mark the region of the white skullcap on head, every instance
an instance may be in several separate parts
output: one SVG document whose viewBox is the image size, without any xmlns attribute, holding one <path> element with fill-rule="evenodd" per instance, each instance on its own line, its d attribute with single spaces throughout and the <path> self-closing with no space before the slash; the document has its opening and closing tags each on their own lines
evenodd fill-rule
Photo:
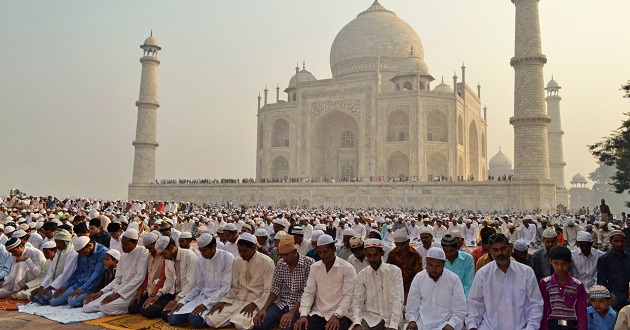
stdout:
<svg viewBox="0 0 630 330">
<path fill-rule="evenodd" d="M 470 219 L 466 219 L 465 222 L 467 224 L 471 224 L 472 222 L 472 220 Z"/>
<path fill-rule="evenodd" d="M 164 236 L 162 236 L 158 238 L 155 244 L 155 250 L 159 253 L 163 252 L 167 247 L 168 246 L 170 241 L 170 237 Z"/>
<path fill-rule="evenodd" d="M 420 231 L 420 234 L 428 234 L 433 235 L 433 234 L 430 228 L 426 227 L 422 227 Z"/>
<path fill-rule="evenodd" d="M 41 229 L 43 227 L 44 223 L 45 222 L 37 221 L 39 222 L 35 223 L 35 228 L 37 229 Z"/>
<path fill-rule="evenodd" d="M 14 232 L 15 230 L 16 229 L 12 226 L 6 226 L 4 232 L 6 233 L 4 234 L 9 234 Z"/>
<path fill-rule="evenodd" d="M 592 242 L 592 238 L 591 234 L 585 231 L 579 231 L 577 235 L 577 242 Z"/>
<path fill-rule="evenodd" d="M 163 221 L 159 219 L 158 219 L 154 221 L 154 225 L 161 225 L 161 224 Z"/>
<path fill-rule="evenodd" d="M 317 246 L 322 246 L 330 244 L 334 242 L 333 238 L 329 235 L 325 234 L 319 237 L 317 241 Z"/>
<path fill-rule="evenodd" d="M 206 246 L 212 242 L 213 238 L 213 236 L 212 235 L 208 233 L 204 233 L 197 238 L 197 244 L 199 248 L 205 247 Z"/>
<path fill-rule="evenodd" d="M 85 236 L 80 236 L 82 237 L 75 237 L 72 239 L 72 243 L 75 251 L 78 251 L 84 248 L 90 241 L 89 237 Z"/>
<path fill-rule="evenodd" d="M 26 231 L 30 229 L 29 225 L 25 223 L 22 223 L 18 225 L 18 229 L 24 231 Z"/>
<path fill-rule="evenodd" d="M 311 234 L 311 241 L 313 241 L 317 242 L 319 238 L 320 237 L 325 234 L 324 231 L 317 229 L 319 230 L 314 230 Z"/>
<path fill-rule="evenodd" d="M 137 230 L 132 228 L 129 229 L 128 229 L 123 233 L 123 237 L 125 237 L 129 238 L 133 240 L 138 240 L 139 238 L 139 234 Z"/>
<path fill-rule="evenodd" d="M 394 242 L 398 243 L 402 243 L 408 241 L 409 239 L 409 237 L 406 228 L 398 228 L 394 233 Z"/>
<path fill-rule="evenodd" d="M 426 258 L 431 258 L 440 260 L 445 261 L 446 259 L 446 257 L 444 251 L 440 248 L 436 247 L 432 247 L 427 251 Z"/>
<path fill-rule="evenodd" d="M 519 251 L 527 251 L 528 249 L 528 245 L 526 241 L 522 239 L 518 239 L 514 244 L 514 250 Z"/>
<path fill-rule="evenodd" d="M 343 231 L 343 236 L 354 236 L 356 235 L 355 231 L 351 228 L 345 228 Z"/>
<path fill-rule="evenodd" d="M 316 224 L 318 225 L 314 226 L 314 230 L 320 230 L 324 231 L 326 228 L 327 227 L 323 224 Z"/>
<path fill-rule="evenodd" d="M 239 236 L 238 240 L 244 240 L 252 243 L 255 244 L 257 243 L 257 240 L 254 235 L 253 235 L 249 233 L 244 233 Z"/>
<path fill-rule="evenodd" d="M 260 237 L 267 237 L 268 235 L 267 230 L 263 228 L 260 228 L 255 231 L 255 236 Z"/>
<path fill-rule="evenodd" d="M 545 238 L 556 238 L 557 236 L 557 234 L 555 230 L 549 227 L 544 230 L 542 235 L 544 239 Z"/>
<path fill-rule="evenodd" d="M 281 219 L 276 219 L 271 223 L 283 226 L 285 225 L 284 221 Z"/>
<path fill-rule="evenodd" d="M 237 228 L 235 224 L 233 223 L 229 223 L 225 225 L 223 229 L 225 231 L 237 231 Z"/>
<path fill-rule="evenodd" d="M 113 258 L 116 260 L 120 260 L 121 254 L 118 250 L 112 249 L 108 249 L 110 250 L 106 251 L 106 254 L 108 254 Z"/>
<path fill-rule="evenodd" d="M 44 242 L 41 246 L 41 249 L 51 249 L 55 248 L 56 250 L 56 245 L 54 241 L 54 240 Z"/>
<path fill-rule="evenodd" d="M 156 242 L 159 236 L 152 232 L 149 233 L 145 235 L 144 235 L 142 240 L 143 246 L 147 246 L 152 244 Z M 128 230 L 130 230 L 129 228 Z"/>
<path fill-rule="evenodd" d="M 187 231 L 183 231 L 183 233 L 182 231 L 178 237 L 179 238 L 183 238 L 188 239 L 192 238 L 192 234 L 191 233 Z"/>
<path fill-rule="evenodd" d="M 15 231 L 12 236 L 12 237 L 21 238 L 25 236 L 26 236 L 26 232 L 24 230 L 20 229 L 20 230 Z"/>
<path fill-rule="evenodd" d="M 287 233 L 283 231 L 281 231 L 276 233 L 275 232 L 274 239 L 275 240 L 279 240 L 286 235 L 287 235 Z"/>
<path fill-rule="evenodd" d="M 571 226 L 574 225 L 574 220 L 571 218 L 567 218 L 566 223 L 566 224 Z"/>
</svg>

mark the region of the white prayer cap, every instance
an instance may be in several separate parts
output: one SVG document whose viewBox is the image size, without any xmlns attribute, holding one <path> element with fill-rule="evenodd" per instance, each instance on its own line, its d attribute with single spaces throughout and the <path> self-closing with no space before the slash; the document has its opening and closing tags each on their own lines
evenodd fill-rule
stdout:
<svg viewBox="0 0 630 330">
<path fill-rule="evenodd" d="M 30 229 L 28 224 L 24 223 L 22 223 L 18 225 L 18 229 L 24 231 L 26 231 Z"/>
<path fill-rule="evenodd" d="M 580 215 L 580 219 L 585 219 L 585 215 Z"/>
<path fill-rule="evenodd" d="M 155 244 L 155 250 L 159 253 L 163 252 L 167 247 L 168 246 L 170 241 L 170 237 L 164 236 L 162 236 L 158 238 Z"/>
<path fill-rule="evenodd" d="M 343 236 L 354 236 L 356 235 L 355 231 L 351 228 L 348 227 L 343 230 Z"/>
<path fill-rule="evenodd" d="M 557 236 L 557 234 L 555 230 L 549 227 L 545 229 L 542 234 L 543 238 L 556 238 Z"/>
<path fill-rule="evenodd" d="M 11 222 L 15 219 L 13 217 L 9 216 L 5 218 L 5 223 Z"/>
<path fill-rule="evenodd" d="M 302 227 L 298 226 L 294 226 L 291 231 L 291 234 L 294 235 L 303 235 L 303 231 Z"/>
<path fill-rule="evenodd" d="M 26 232 L 25 231 L 20 229 L 20 230 L 15 231 L 12 236 L 12 237 L 21 238 L 25 236 L 26 236 Z"/>
<path fill-rule="evenodd" d="M 129 223 L 126 217 L 121 217 L 120 222 L 121 223 L 129 224 Z"/>
<path fill-rule="evenodd" d="M 41 249 L 56 249 L 56 245 L 54 241 L 54 240 L 44 242 L 41 246 Z"/>
<path fill-rule="evenodd" d="M 274 238 L 274 240 L 279 240 L 286 235 L 287 235 L 287 233 L 283 231 L 278 231 L 280 232 L 275 233 Z"/>
<path fill-rule="evenodd" d="M 446 259 L 446 257 L 444 251 L 440 248 L 436 247 L 432 247 L 427 251 L 426 258 L 431 258 L 440 260 L 445 261 Z"/>
<path fill-rule="evenodd" d="M 465 224 L 471 224 L 472 222 L 472 220 L 470 219 L 466 219 L 465 222 Z"/>
<path fill-rule="evenodd" d="M 525 240 L 521 239 L 518 239 L 514 244 L 514 250 L 519 251 L 527 251 L 528 249 L 528 245 Z"/>
<path fill-rule="evenodd" d="M 398 217 L 400 219 L 404 219 L 405 218 L 404 214 L 399 214 Z"/>
<path fill-rule="evenodd" d="M 577 235 L 577 242 L 592 242 L 592 238 L 591 234 L 585 231 L 579 231 Z"/>
<path fill-rule="evenodd" d="M 116 260 L 120 260 L 121 255 L 119 251 L 114 249 L 108 249 L 110 250 L 106 251 L 106 254 L 108 254 L 113 258 Z"/>
<path fill-rule="evenodd" d="M 225 231 L 237 231 L 237 228 L 235 224 L 233 223 L 229 223 L 225 225 L 223 229 Z"/>
<path fill-rule="evenodd" d="M 420 234 L 428 234 L 432 236 L 433 234 L 430 228 L 429 228 L 425 226 L 423 226 L 420 231 Z"/>
<path fill-rule="evenodd" d="M 44 224 L 44 222 L 40 221 L 36 222 L 38 223 L 34 223 L 36 229 L 38 229 L 38 230 L 42 228 Z"/>
<path fill-rule="evenodd" d="M 192 234 L 191 233 L 187 231 L 183 231 L 183 233 L 182 231 L 178 237 L 179 238 L 183 238 L 188 239 L 192 238 Z"/>
<path fill-rule="evenodd" d="M 267 230 L 263 228 L 260 228 L 255 231 L 255 236 L 258 237 L 267 237 L 268 235 Z"/>
<path fill-rule="evenodd" d="M 317 229 L 319 230 L 314 230 L 311 234 L 311 241 L 317 242 L 319 238 L 320 237 L 325 234 L 324 231 Z"/>
<path fill-rule="evenodd" d="M 157 240 L 159 236 L 156 234 L 152 232 L 149 233 L 143 236 L 142 240 L 143 246 L 147 246 L 155 243 Z M 128 229 L 127 231 L 128 231 L 132 229 Z"/>
<path fill-rule="evenodd" d="M 367 239 L 364 243 L 364 247 L 367 248 L 382 248 L 383 246 L 383 244 L 381 240 L 377 239 Z"/>
<path fill-rule="evenodd" d="M 326 228 L 327 227 L 323 224 L 316 224 L 318 225 L 314 226 L 314 230 L 320 230 L 324 231 Z"/>
<path fill-rule="evenodd" d="M 98 216 L 100 214 L 96 209 L 92 209 L 89 214 L 90 218 L 94 218 Z"/>
<path fill-rule="evenodd" d="M 566 224 L 570 226 L 574 225 L 574 221 L 573 219 L 569 217 L 568 219 L 567 217 Z"/>
<path fill-rule="evenodd" d="M 522 219 L 525 220 L 533 220 L 532 216 L 531 215 L 527 215 Z"/>
<path fill-rule="evenodd" d="M 127 229 L 123 234 L 123 237 L 125 237 L 129 238 L 133 240 L 138 240 L 139 238 L 139 234 L 137 230 L 132 228 L 131 229 Z"/>
<path fill-rule="evenodd" d="M 206 246 L 212 242 L 213 238 L 213 236 L 212 235 L 208 233 L 205 233 L 198 237 L 197 242 L 198 247 L 201 248 Z"/>
<path fill-rule="evenodd" d="M 78 251 L 84 248 L 90 241 L 89 237 L 85 236 L 83 236 L 77 237 L 79 236 L 72 238 L 72 243 L 75 251 Z"/>
<path fill-rule="evenodd" d="M 406 229 L 404 228 L 398 228 L 394 233 L 394 242 L 399 243 L 405 242 L 409 240 L 409 237 Z"/>
<path fill-rule="evenodd" d="M 329 235 L 325 234 L 319 237 L 317 241 L 317 246 L 322 246 L 330 244 L 334 242 L 333 238 Z"/>
<path fill-rule="evenodd" d="M 281 219 L 276 219 L 271 223 L 278 225 L 284 226 L 285 224 L 285 222 Z"/>
<path fill-rule="evenodd" d="M 158 219 L 154 221 L 154 225 L 158 225 L 158 226 L 162 224 L 163 221 L 159 219 Z"/>
<path fill-rule="evenodd" d="M 242 240 L 250 242 L 254 244 L 258 243 L 255 237 L 255 236 L 249 233 L 244 233 L 240 235 L 238 239 L 239 241 Z"/>
<path fill-rule="evenodd" d="M 36 222 L 32 222 L 28 224 L 29 229 L 36 229 L 37 224 Z"/>
<path fill-rule="evenodd" d="M 463 236 L 460 230 L 454 230 L 451 232 L 454 237 L 459 238 L 463 238 Z"/>
</svg>

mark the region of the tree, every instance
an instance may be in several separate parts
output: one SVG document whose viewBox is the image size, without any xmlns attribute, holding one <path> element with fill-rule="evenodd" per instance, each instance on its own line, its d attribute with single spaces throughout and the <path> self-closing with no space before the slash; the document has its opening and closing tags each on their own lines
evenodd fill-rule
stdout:
<svg viewBox="0 0 630 330">
<path fill-rule="evenodd" d="M 597 162 L 599 166 L 594 171 L 589 174 L 589 179 L 594 182 L 592 190 L 599 192 L 613 192 L 616 190 L 612 184 L 612 178 L 616 171 L 614 167 L 607 165 L 603 162 L 598 160 Z"/>
<path fill-rule="evenodd" d="M 623 113 L 628 117 L 617 130 L 613 131 L 611 135 L 596 143 L 588 146 L 591 153 L 600 161 L 606 165 L 614 167 L 616 171 L 612 176 L 610 182 L 614 188 L 615 192 L 619 194 L 630 189 L 630 113 Z M 621 86 L 621 90 L 625 92 L 624 98 L 630 98 L 630 81 L 626 84 Z M 626 206 L 630 207 L 630 202 L 626 202 Z"/>
</svg>

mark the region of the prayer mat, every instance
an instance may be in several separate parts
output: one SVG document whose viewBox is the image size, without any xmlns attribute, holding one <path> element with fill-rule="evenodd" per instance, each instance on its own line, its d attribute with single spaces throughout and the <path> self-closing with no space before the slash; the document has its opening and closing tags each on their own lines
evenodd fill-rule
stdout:
<svg viewBox="0 0 630 330">
<path fill-rule="evenodd" d="M 160 318 L 150 320 L 139 314 L 131 315 L 133 314 L 121 314 L 123 315 L 110 316 L 84 322 L 87 325 L 99 326 L 104 328 L 116 330 L 163 330 L 199 330 L 191 326 L 186 323 L 180 326 L 171 326 Z M 223 330 L 235 330 L 233 326 L 217 328 Z"/>
<path fill-rule="evenodd" d="M 53 321 L 64 324 L 69 324 L 81 322 L 94 319 L 102 318 L 105 315 L 101 313 L 84 313 L 81 308 L 73 308 L 67 305 L 53 307 L 48 305 L 42 305 L 35 303 L 29 303 L 27 304 L 18 306 L 19 312 L 34 315 L 41 316 Z"/>
<path fill-rule="evenodd" d="M 18 309 L 18 305 L 22 305 L 27 304 L 30 302 L 28 300 L 8 299 L 0 299 L 0 310 L 7 311 L 17 311 Z"/>
</svg>

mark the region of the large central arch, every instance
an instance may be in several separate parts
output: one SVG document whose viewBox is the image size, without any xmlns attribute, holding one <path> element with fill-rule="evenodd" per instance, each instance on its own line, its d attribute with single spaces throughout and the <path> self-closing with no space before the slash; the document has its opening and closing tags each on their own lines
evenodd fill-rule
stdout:
<svg viewBox="0 0 630 330">
<path fill-rule="evenodd" d="M 469 154 L 469 164 L 470 174 L 476 179 L 474 180 L 479 180 L 479 145 L 477 127 L 475 122 L 473 121 L 470 126 L 469 133 L 469 146 L 468 150 Z"/>
<path fill-rule="evenodd" d="M 358 150 L 361 140 L 359 132 L 359 127 L 355 119 L 346 113 L 337 110 L 333 110 L 322 117 L 315 123 L 311 133 L 311 176 L 319 177 L 338 178 L 342 178 L 342 166 L 346 165 L 346 170 L 351 166 L 356 170 L 358 167 Z M 354 169 L 354 176 L 358 172 Z"/>
</svg>

